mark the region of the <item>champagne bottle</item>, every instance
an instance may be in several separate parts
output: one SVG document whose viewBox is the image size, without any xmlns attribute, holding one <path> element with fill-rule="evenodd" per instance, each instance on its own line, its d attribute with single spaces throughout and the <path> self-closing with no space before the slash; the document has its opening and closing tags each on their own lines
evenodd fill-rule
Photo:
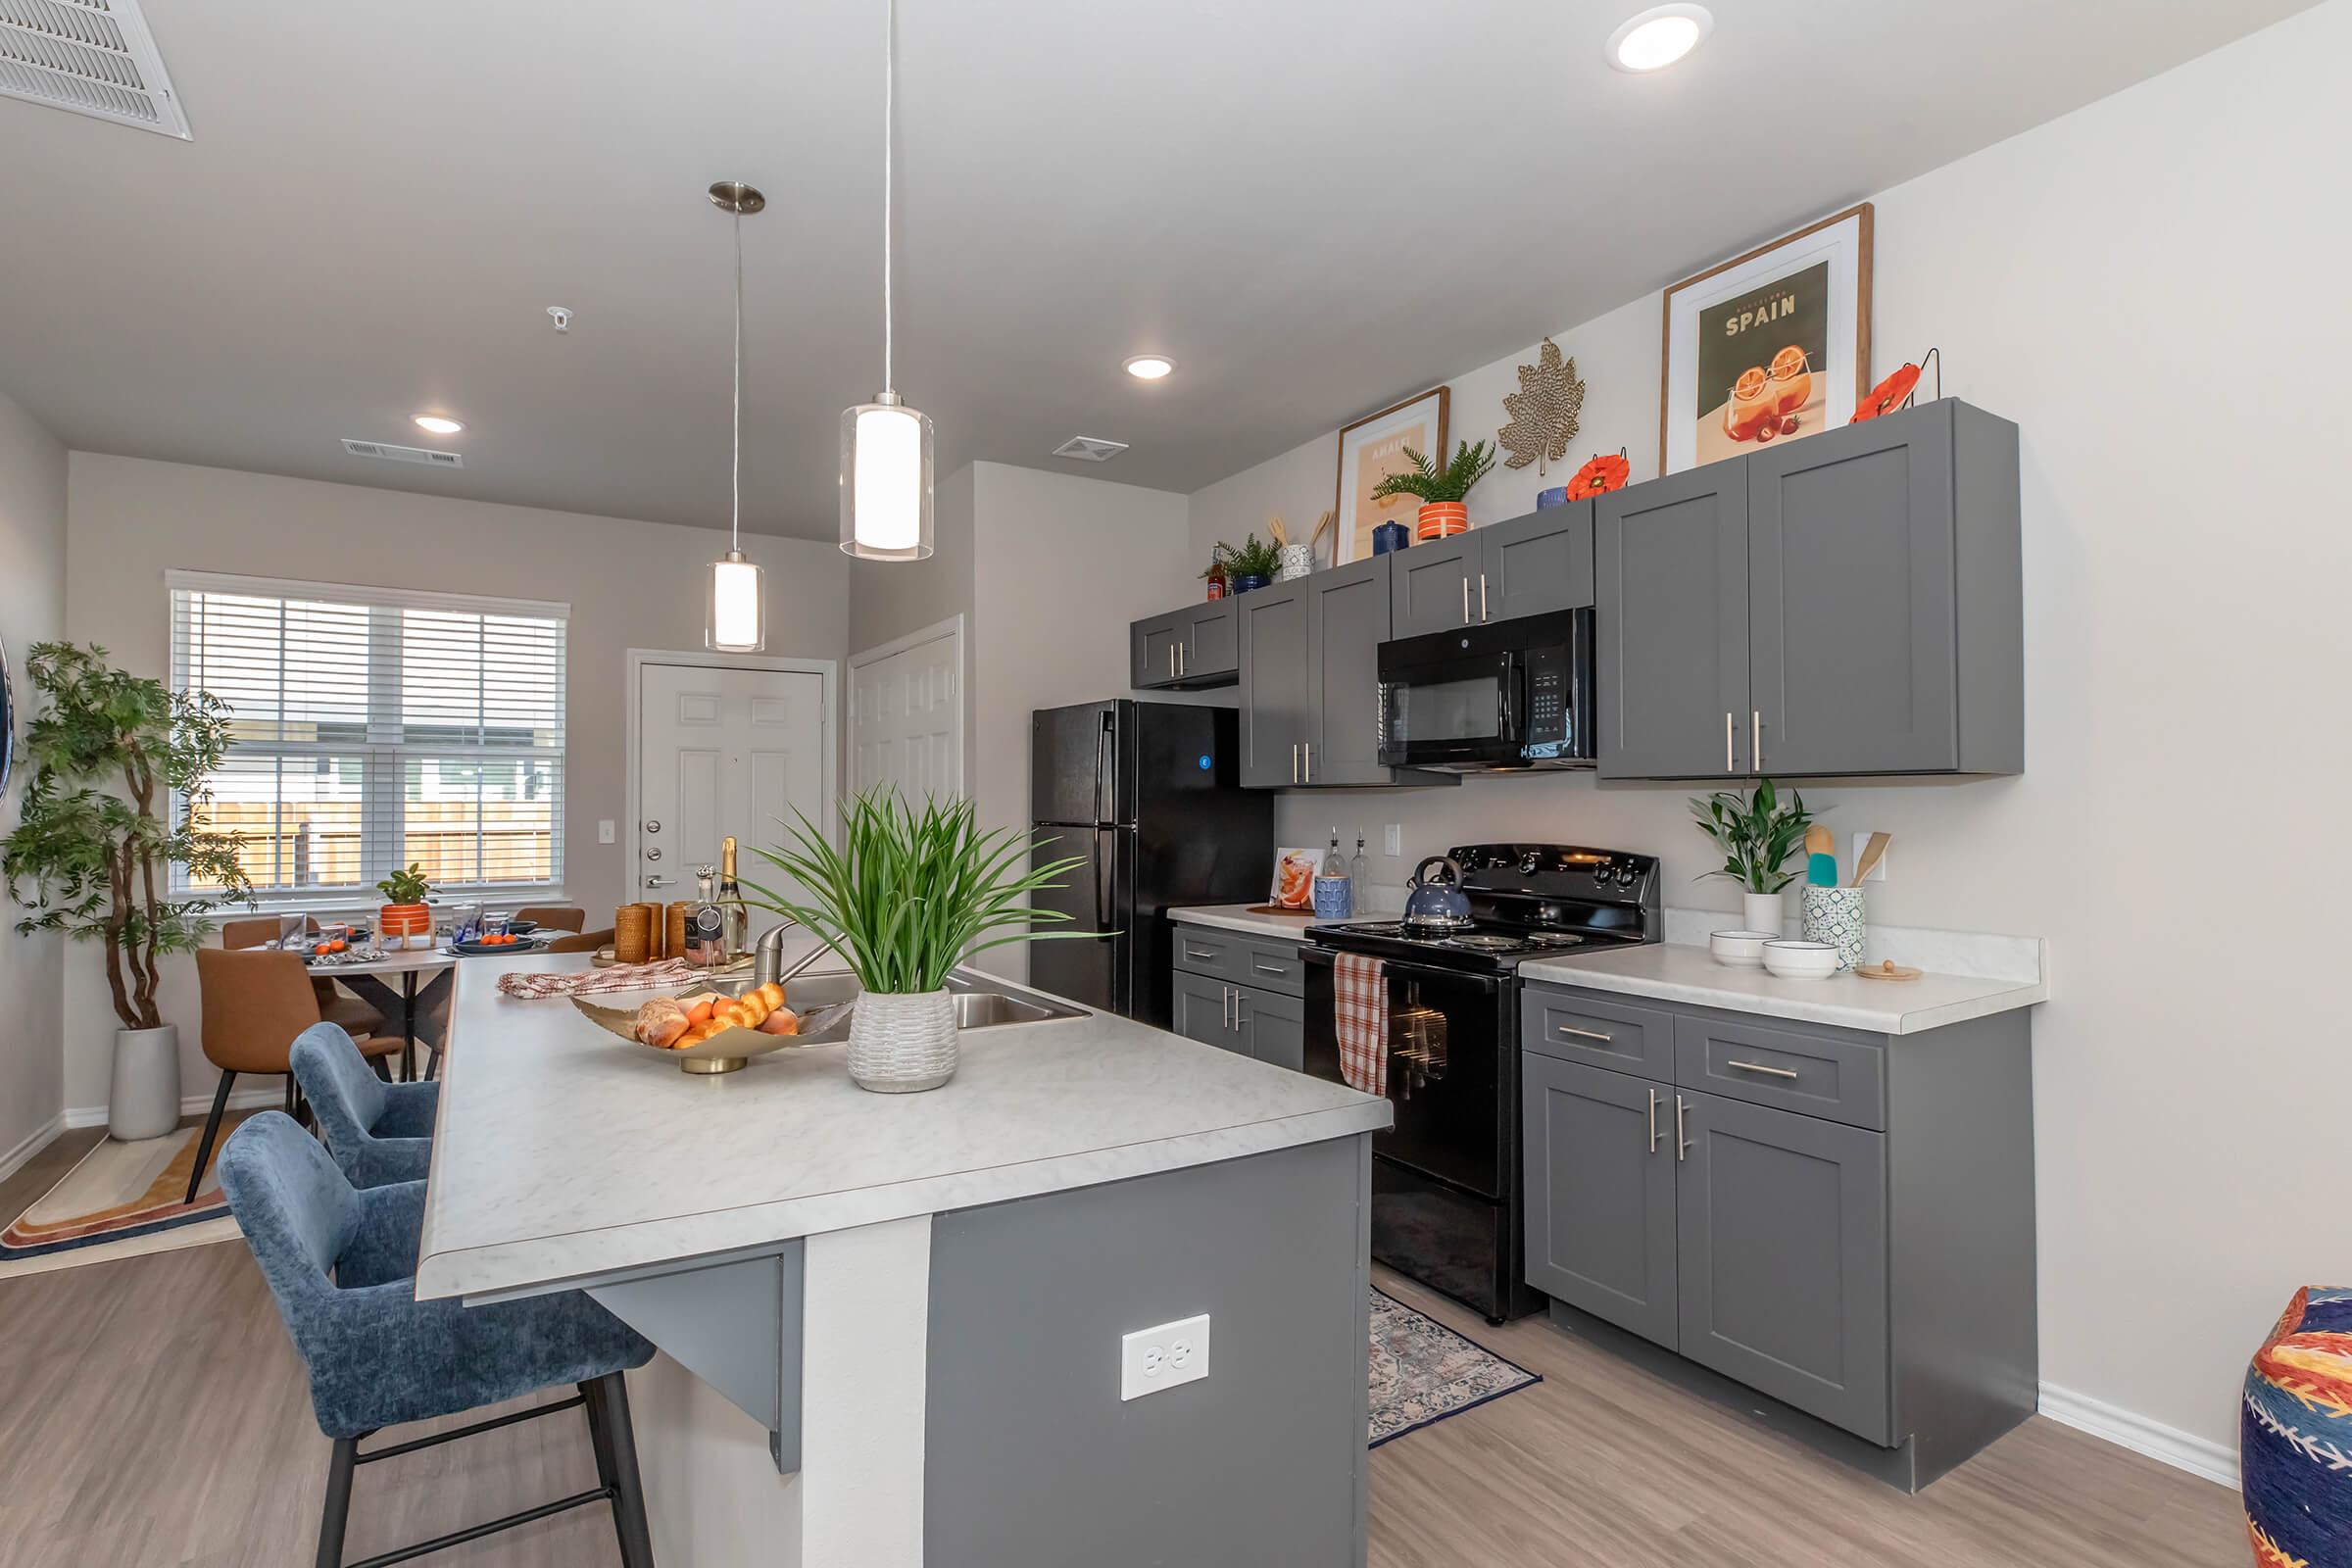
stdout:
<svg viewBox="0 0 2352 1568">
<path fill-rule="evenodd" d="M 689 962 L 703 966 L 714 966 L 724 962 L 724 923 L 722 909 L 716 899 L 714 882 L 717 868 L 706 863 L 696 868 L 697 899 L 686 914 L 686 957 Z"/>
<path fill-rule="evenodd" d="M 742 900 L 738 876 L 738 845 L 735 837 L 727 836 L 722 841 L 722 853 L 717 894 L 722 915 L 724 958 L 731 959 L 749 951 L 748 910 Z"/>
</svg>

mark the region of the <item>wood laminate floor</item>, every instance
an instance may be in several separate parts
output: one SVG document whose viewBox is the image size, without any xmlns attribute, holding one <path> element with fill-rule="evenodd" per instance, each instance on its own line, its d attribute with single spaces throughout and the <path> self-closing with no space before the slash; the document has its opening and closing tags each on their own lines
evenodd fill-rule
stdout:
<svg viewBox="0 0 2352 1568">
<path fill-rule="evenodd" d="M 1370 1568 L 2220 1568 L 2248 1560 L 2234 1494 L 2038 1418 L 1917 1497 L 1904 1497 L 1530 1319 L 1501 1330 L 1382 1270 L 1382 1288 L 1545 1377 L 1545 1382 L 1390 1444 L 1371 1455 Z M 0 1283 L 0 1568 L 301 1568 L 311 1562 L 328 1446 L 312 1420 L 302 1372 L 248 1252 L 233 1242 Z M 348 1547 L 351 1559 L 595 1485 L 584 1421 L 572 1411 L 361 1470 Z M 618 1562 L 608 1510 L 589 1507 L 425 1559 L 436 1567 L 596 1568 Z M 70 1133 L 0 1188 L 0 1204 L 14 1213 L 96 1139 Z"/>
</svg>

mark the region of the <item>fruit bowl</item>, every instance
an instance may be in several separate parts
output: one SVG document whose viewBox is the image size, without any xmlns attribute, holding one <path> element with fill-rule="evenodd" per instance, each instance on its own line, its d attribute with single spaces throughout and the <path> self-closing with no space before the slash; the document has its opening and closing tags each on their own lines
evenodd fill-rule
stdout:
<svg viewBox="0 0 2352 1568">
<path fill-rule="evenodd" d="M 739 1071 L 752 1058 L 787 1049 L 839 1043 L 848 1039 L 850 1007 L 845 1001 L 829 1002 L 818 983 L 808 982 L 793 986 L 792 995 L 803 1002 L 803 1032 L 781 1036 L 744 1027 L 728 1028 L 687 1047 L 654 1047 L 635 1038 L 637 1011 L 648 1001 L 662 997 L 677 999 L 713 993 L 737 997 L 750 985 L 747 977 L 737 977 L 681 988 L 607 994 L 599 998 L 571 997 L 572 1004 L 584 1016 L 640 1054 L 671 1060 L 685 1073 L 710 1075 Z"/>
</svg>

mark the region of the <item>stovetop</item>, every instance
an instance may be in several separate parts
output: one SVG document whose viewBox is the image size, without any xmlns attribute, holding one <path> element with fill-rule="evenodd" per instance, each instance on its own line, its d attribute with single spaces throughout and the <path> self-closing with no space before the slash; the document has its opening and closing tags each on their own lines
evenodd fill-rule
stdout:
<svg viewBox="0 0 2352 1568">
<path fill-rule="evenodd" d="M 1465 969 L 1509 972 L 1528 958 L 1564 956 L 1661 940 L 1662 915 L 1657 858 L 1640 854 L 1556 845 L 1494 844 L 1455 848 L 1448 855 L 1462 869 L 1461 884 L 1473 916 L 1467 929 L 1429 930 L 1402 920 L 1351 922 L 1310 927 L 1307 934 L 1318 946 Z"/>
</svg>

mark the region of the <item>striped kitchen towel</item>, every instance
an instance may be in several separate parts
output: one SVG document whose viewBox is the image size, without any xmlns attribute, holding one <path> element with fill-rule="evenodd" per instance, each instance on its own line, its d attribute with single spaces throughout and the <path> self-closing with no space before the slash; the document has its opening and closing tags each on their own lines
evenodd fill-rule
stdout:
<svg viewBox="0 0 2352 1568">
<path fill-rule="evenodd" d="M 574 972 L 510 971 L 500 975 L 498 987 L 505 995 L 525 1000 L 652 989 L 686 984 L 713 973 L 681 957 L 635 965 L 619 965 Z"/>
<path fill-rule="evenodd" d="M 1344 1081 L 1358 1091 L 1385 1098 L 1390 1019 L 1384 965 L 1380 959 L 1343 953 L 1335 956 L 1335 1028 Z"/>
</svg>

